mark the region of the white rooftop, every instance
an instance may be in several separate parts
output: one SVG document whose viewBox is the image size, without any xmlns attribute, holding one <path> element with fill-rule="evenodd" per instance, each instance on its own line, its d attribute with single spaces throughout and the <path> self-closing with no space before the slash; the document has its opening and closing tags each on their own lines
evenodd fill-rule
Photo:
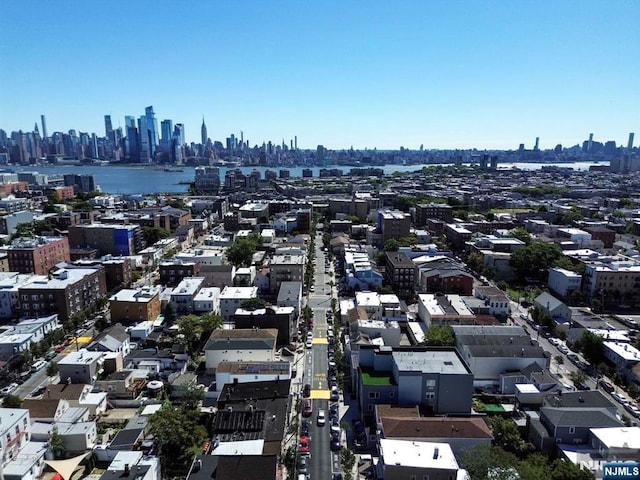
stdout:
<svg viewBox="0 0 640 480">
<path fill-rule="evenodd" d="M 356 292 L 356 304 L 361 307 L 379 307 L 381 302 L 380 303 L 380 298 L 378 292 Z"/>
<path fill-rule="evenodd" d="M 247 299 L 257 297 L 258 291 L 258 287 L 244 287 L 226 286 L 222 291 L 220 295 L 220 300 Z"/>
<path fill-rule="evenodd" d="M 419 468 L 439 470 L 452 470 L 457 471 L 459 467 L 455 457 L 449 444 L 445 443 L 423 442 L 389 439 L 380 439 L 380 456 L 384 464 L 391 466 L 393 465 L 405 467 Z"/>
<path fill-rule="evenodd" d="M 99 360 L 104 356 L 104 352 L 95 352 L 84 350 L 80 350 L 80 351 L 68 353 L 65 357 L 58 362 L 59 365 L 89 364 Z"/>
<path fill-rule="evenodd" d="M 604 348 L 613 351 L 617 355 L 625 360 L 625 362 L 640 362 L 640 351 L 632 345 L 628 343 L 622 343 L 607 341 L 603 342 Z"/>
<path fill-rule="evenodd" d="M 172 295 L 187 295 L 194 296 L 198 291 L 201 287 L 205 280 L 205 277 L 187 277 L 182 279 L 172 292 Z"/>
<path fill-rule="evenodd" d="M 50 279 L 45 275 L 34 275 L 32 281 L 24 284 L 21 288 L 26 289 L 43 289 L 62 290 L 69 286 L 76 283 L 87 276 L 95 273 L 97 269 L 73 268 L 59 270 L 53 273 L 54 276 Z"/>
<path fill-rule="evenodd" d="M 625 448 L 637 450 L 640 450 L 640 427 L 636 426 L 637 427 L 623 427 L 601 428 L 594 428 L 590 429 L 591 433 L 609 448 Z"/>
<path fill-rule="evenodd" d="M 527 394 L 535 394 L 540 393 L 539 389 L 534 385 L 532 384 L 516 384 L 515 387 L 520 393 Z"/>
<path fill-rule="evenodd" d="M 109 299 L 110 301 L 131 302 L 138 302 L 145 303 L 151 301 L 155 296 L 159 294 L 159 289 L 122 289 L 115 294 Z"/>
</svg>

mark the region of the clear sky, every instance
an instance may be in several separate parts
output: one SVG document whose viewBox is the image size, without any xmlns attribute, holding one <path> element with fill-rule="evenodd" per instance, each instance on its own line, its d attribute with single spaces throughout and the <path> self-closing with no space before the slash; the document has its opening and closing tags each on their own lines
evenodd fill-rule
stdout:
<svg viewBox="0 0 640 480">
<path fill-rule="evenodd" d="M 0 129 L 31 130 L 42 114 L 46 114 L 48 133 L 73 129 L 104 134 L 103 114 L 111 114 L 114 126 L 124 125 L 124 115 L 142 116 L 145 107 L 153 104 L 158 121 L 168 118 L 185 124 L 187 141 L 200 141 L 200 124 L 204 114 L 210 138 L 217 141 L 242 130 L 252 145 L 268 140 L 278 143 L 297 137 L 300 148 L 314 148 L 320 143 L 329 148 L 439 148 L 517 148 L 520 142 L 530 148 L 538 135 L 541 148 L 581 143 L 592 132 L 598 141 L 614 140 L 626 145 L 628 132 L 636 132 L 636 146 L 640 138 L 640 1 L 544 0 L 460 0 L 220 1 L 132 0 L 99 1 L 3 0 L 0 4 Z"/>
</svg>

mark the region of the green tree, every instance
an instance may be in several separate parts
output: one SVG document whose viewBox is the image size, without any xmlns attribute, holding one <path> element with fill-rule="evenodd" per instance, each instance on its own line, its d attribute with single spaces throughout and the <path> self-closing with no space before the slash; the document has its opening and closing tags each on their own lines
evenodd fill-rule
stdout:
<svg viewBox="0 0 640 480">
<path fill-rule="evenodd" d="M 517 239 L 522 241 L 527 245 L 531 244 L 532 239 L 531 235 L 524 228 L 518 227 L 519 228 L 515 228 L 510 231 L 511 236 Z"/>
<path fill-rule="evenodd" d="M 400 242 L 398 240 L 394 239 L 390 239 L 385 242 L 384 246 L 384 250 L 387 252 L 396 252 L 402 246 Z"/>
<path fill-rule="evenodd" d="M 142 229 L 143 235 L 145 239 L 147 245 L 152 245 L 162 239 L 166 238 L 170 236 L 170 232 L 163 228 L 159 227 L 143 226 Z"/>
<path fill-rule="evenodd" d="M 173 306 L 171 302 L 168 302 L 166 306 L 164 312 L 164 318 L 166 322 L 170 325 L 175 321 L 176 317 L 175 313 L 175 309 Z"/>
<path fill-rule="evenodd" d="M 494 437 L 494 444 L 500 447 L 506 451 L 512 453 L 520 458 L 524 458 L 535 449 L 533 445 L 523 440 L 515 423 L 509 419 L 498 416 L 492 416 L 489 421 L 490 427 Z"/>
<path fill-rule="evenodd" d="M 255 297 L 253 298 L 247 299 L 241 302 L 240 308 L 247 310 L 253 311 L 258 309 L 265 308 L 266 304 L 265 300 L 259 297 Z"/>
<path fill-rule="evenodd" d="M 574 348 L 581 351 L 586 360 L 593 365 L 597 365 L 603 361 L 604 355 L 603 338 L 587 330 L 586 329 L 574 344 Z"/>
<path fill-rule="evenodd" d="M 468 256 L 467 261 L 467 266 L 472 270 L 476 272 L 480 272 L 482 270 L 483 266 L 482 259 L 481 255 L 475 252 L 473 252 Z"/>
<path fill-rule="evenodd" d="M 551 465 L 551 476 L 546 478 L 553 480 L 592 480 L 596 477 L 587 469 L 562 459 L 555 459 Z"/>
<path fill-rule="evenodd" d="M 197 315 L 191 314 L 184 315 L 179 318 L 176 323 L 178 325 L 180 334 L 184 337 L 185 344 L 189 353 L 195 352 L 199 343 L 201 330 L 200 319 Z"/>
<path fill-rule="evenodd" d="M 5 395 L 3 402 L 2 401 L 2 406 L 6 408 L 21 408 L 22 403 L 22 399 L 18 396 L 16 395 L 10 394 L 6 396 Z"/>
<path fill-rule="evenodd" d="M 455 334 L 453 328 L 448 325 L 431 325 L 428 329 L 425 335 L 425 338 L 421 344 L 427 346 L 455 346 Z"/>
<path fill-rule="evenodd" d="M 59 371 L 59 369 L 58 364 L 54 362 L 50 362 L 47 366 L 46 371 L 47 376 L 52 377 L 56 375 Z"/>
<path fill-rule="evenodd" d="M 257 248 L 260 244 L 260 238 L 257 234 L 253 233 L 246 237 L 238 238 L 232 245 L 227 248 L 226 253 L 227 260 L 233 265 L 237 267 L 246 267 L 251 264 L 253 255 L 257 250 Z"/>
<path fill-rule="evenodd" d="M 50 441 L 49 440 L 50 447 L 56 459 L 62 459 L 66 457 L 67 450 L 62 437 L 59 433 L 58 428 L 54 426 L 52 430 Z"/>
<path fill-rule="evenodd" d="M 587 377 L 587 376 L 584 372 L 580 370 L 575 370 L 577 371 L 572 371 L 569 376 L 571 381 L 576 385 L 582 384 L 586 381 Z"/>
<path fill-rule="evenodd" d="M 202 315 L 200 319 L 200 324 L 202 332 L 202 336 L 206 338 L 210 336 L 212 331 L 216 329 L 221 327 L 223 323 L 223 319 L 219 314 L 212 312 L 207 312 Z"/>
<path fill-rule="evenodd" d="M 561 247 L 558 244 L 549 242 L 535 241 L 529 245 L 519 249 L 511 254 L 511 264 L 519 276 L 523 279 L 530 276 L 541 278 L 546 275 L 548 271 L 563 255 Z"/>
<path fill-rule="evenodd" d="M 167 401 L 149 420 L 149 430 L 160 450 L 160 456 L 164 469 L 178 465 L 189 465 L 194 454 L 200 451 L 208 436 L 205 428 L 196 422 L 196 416 L 190 411 L 183 408 L 175 408 Z"/>
<path fill-rule="evenodd" d="M 473 480 L 505 480 L 513 480 L 513 472 L 519 464 L 517 457 L 499 447 L 491 447 L 481 444 L 463 451 L 461 455 L 461 463 L 468 472 Z M 489 478 L 489 472 L 491 472 L 491 476 Z"/>
</svg>

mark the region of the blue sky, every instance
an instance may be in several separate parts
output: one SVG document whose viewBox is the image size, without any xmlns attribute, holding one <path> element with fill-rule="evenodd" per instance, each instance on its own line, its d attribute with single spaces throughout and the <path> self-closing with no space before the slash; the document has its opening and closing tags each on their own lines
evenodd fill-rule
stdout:
<svg viewBox="0 0 640 480">
<path fill-rule="evenodd" d="M 187 141 L 199 141 L 202 115 L 206 118 L 209 135 L 214 141 L 243 130 L 252 145 L 269 139 L 277 143 L 298 136 L 299 147 L 312 148 L 321 143 L 330 148 L 419 148 L 517 148 L 519 142 L 531 147 L 537 135 L 543 148 L 580 143 L 593 131 L 595 140 L 625 143 L 631 130 L 640 138 L 640 1 L 506 1 L 362 1 L 150 1 L 53 1 L 3 0 L 0 37 L 0 129 L 29 131 L 44 112 L 49 132 L 73 129 L 104 134 L 103 114 L 112 114 L 114 126 L 124 125 L 124 115 L 142 116 L 146 105 L 153 105 L 159 121 L 168 118 L 185 124 Z"/>
</svg>

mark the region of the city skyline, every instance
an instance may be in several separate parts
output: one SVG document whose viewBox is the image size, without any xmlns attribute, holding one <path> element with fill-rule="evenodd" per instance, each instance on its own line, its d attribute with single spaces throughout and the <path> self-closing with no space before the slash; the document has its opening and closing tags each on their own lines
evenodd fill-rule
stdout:
<svg viewBox="0 0 640 480">
<path fill-rule="evenodd" d="M 453 149 L 457 148 L 516 149 L 523 142 L 530 149 L 539 136 L 541 149 L 580 144 L 593 132 L 595 140 L 626 145 L 629 132 L 638 132 L 640 124 L 640 67 L 632 60 L 640 42 L 635 20 L 640 12 L 640 3 L 619 1 L 605 7 L 596 2 L 535 3 L 467 2 L 463 6 L 408 1 L 400 7 L 380 2 L 369 2 L 364 12 L 360 4 L 326 3 L 308 6 L 292 2 L 225 4 L 192 3 L 196 7 L 180 16 L 171 2 L 158 2 L 154 11 L 141 4 L 127 4 L 127 11 L 97 3 L 88 8 L 78 1 L 58 5 L 34 1 L 7 3 L 4 9 L 7 27 L 0 34 L 0 87 L 6 93 L 0 100 L 0 129 L 30 131 L 44 113 L 49 133 L 73 129 L 104 135 L 104 116 L 110 114 L 114 128 L 126 129 L 125 116 L 139 117 L 145 106 L 153 105 L 158 125 L 166 119 L 183 126 L 187 142 L 200 142 L 203 114 L 210 139 L 223 141 L 229 134 L 243 131 L 252 146 L 270 140 L 277 144 L 297 137 L 300 148 L 312 149 L 321 144 L 331 149 L 368 148 Z"/>
</svg>

